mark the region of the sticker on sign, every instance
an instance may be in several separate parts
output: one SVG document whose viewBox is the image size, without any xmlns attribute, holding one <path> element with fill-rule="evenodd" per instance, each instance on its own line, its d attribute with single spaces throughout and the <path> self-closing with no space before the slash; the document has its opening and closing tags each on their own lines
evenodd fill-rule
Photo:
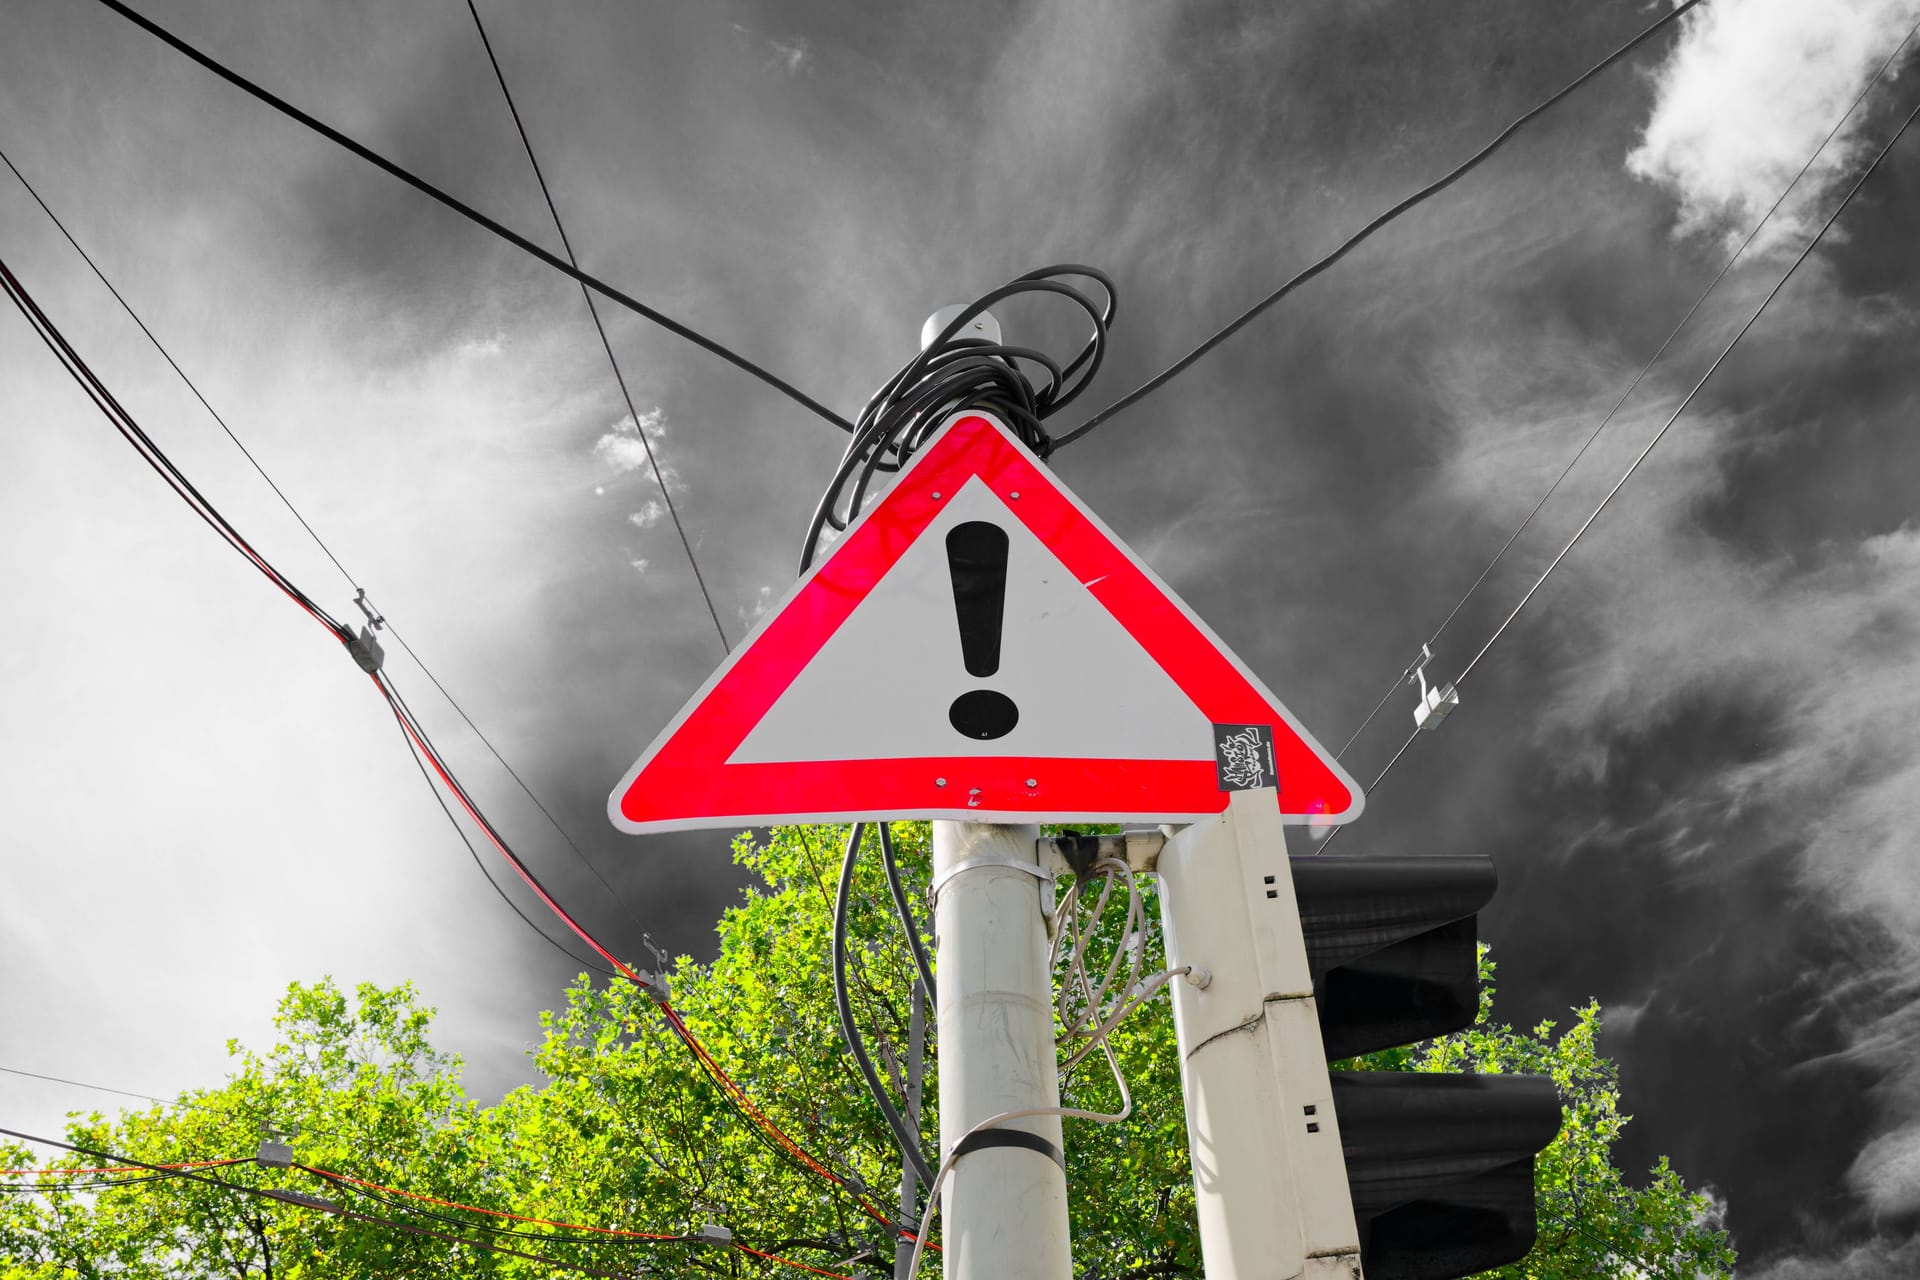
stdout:
<svg viewBox="0 0 1920 1280">
<path fill-rule="evenodd" d="M 1363 805 L 1359 788 L 1252 673 L 998 421 L 971 411 L 943 425 L 890 488 L 762 621 L 647 749 L 609 798 L 614 825 L 631 832 L 796 822 L 937 818 L 998 822 L 1176 822 L 1219 814 L 1231 790 L 1277 785 L 1282 815 L 1296 822 L 1348 822 Z"/>
</svg>

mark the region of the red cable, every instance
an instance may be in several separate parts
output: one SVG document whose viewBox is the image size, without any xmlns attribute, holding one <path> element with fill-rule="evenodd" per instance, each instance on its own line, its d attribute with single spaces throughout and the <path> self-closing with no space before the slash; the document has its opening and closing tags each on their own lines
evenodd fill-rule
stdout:
<svg viewBox="0 0 1920 1280">
<path fill-rule="evenodd" d="M 140 1171 L 138 1166 L 117 1165 L 103 1168 L 64 1168 L 56 1167 L 33 1169 L 16 1169 L 0 1170 L 0 1176 L 43 1175 L 91 1175 Z M 152 1165 L 152 1169 L 169 1170 L 212 1168 L 247 1162 L 244 1158 L 236 1159 Z"/>
<path fill-rule="evenodd" d="M 661 1241 L 692 1241 L 684 1235 L 638 1231 L 545 1219 L 448 1200 L 312 1166 L 296 1166 L 323 1179 L 344 1182 L 372 1190 L 448 1208 L 487 1215 L 555 1229 Z M 752 1256 L 785 1266 L 838 1280 L 852 1280 L 841 1273 L 826 1270 L 735 1242 L 733 1247 Z"/>
<path fill-rule="evenodd" d="M 468 814 L 524 882 L 569 929 L 621 975 L 651 994 L 669 1023 L 713 1079 L 762 1130 L 810 1171 L 851 1192 L 846 1180 L 820 1163 L 752 1102 L 742 1087 L 718 1064 L 672 1007 L 633 969 L 610 952 L 553 899 L 494 830 L 400 707 L 377 671 L 369 675 L 412 742 Z M 9 293 L 101 411 L 142 457 L 195 512 L 235 547 L 279 589 L 344 644 L 347 638 L 294 589 L 238 532 L 194 497 L 182 480 L 149 451 L 138 425 L 50 320 L 2 260 L 0 273 Z M 862 1196 L 854 1195 L 862 1210 L 890 1229 L 902 1230 Z"/>
<path fill-rule="evenodd" d="M 777 1263 L 781 1265 L 837 1280 L 852 1280 L 851 1276 L 818 1268 L 791 1259 L 759 1251 L 742 1244 L 735 1244 L 735 1248 L 754 1257 Z"/>
<path fill-rule="evenodd" d="M 845 1179 L 822 1164 L 756 1106 L 744 1090 L 710 1054 L 677 1012 L 642 976 L 614 955 L 553 899 L 487 821 L 398 704 L 377 672 L 370 676 L 408 737 L 464 810 L 532 892 L 584 943 L 635 985 L 649 992 L 669 1025 L 694 1054 L 708 1074 L 764 1132 L 810 1171 L 852 1193 Z M 861 1209 L 882 1225 L 914 1238 L 864 1197 L 853 1194 Z"/>
<path fill-rule="evenodd" d="M 373 1190 L 440 1206 L 559 1229 L 652 1240 L 679 1240 L 685 1237 L 668 1233 L 647 1232 L 550 1220 L 448 1200 L 316 1167 L 301 1165 L 302 1169 L 325 1179 L 340 1181 Z"/>
</svg>

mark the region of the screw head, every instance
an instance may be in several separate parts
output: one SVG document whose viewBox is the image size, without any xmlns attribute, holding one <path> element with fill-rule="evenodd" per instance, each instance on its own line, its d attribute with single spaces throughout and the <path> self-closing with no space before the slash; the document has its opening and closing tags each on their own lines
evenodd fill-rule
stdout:
<svg viewBox="0 0 1920 1280">
<path fill-rule="evenodd" d="M 942 498 L 943 494 L 939 491 L 934 491 L 931 495 L 932 499 L 938 500 Z"/>
<path fill-rule="evenodd" d="M 943 777 L 937 777 L 935 780 L 936 787 L 943 788 L 947 785 L 947 780 Z"/>
<path fill-rule="evenodd" d="M 1022 495 L 1017 491 L 1013 491 L 1009 494 L 1011 499 L 1018 500 Z"/>
<path fill-rule="evenodd" d="M 1036 778 L 1028 778 L 1025 785 L 1029 788 L 1036 788 L 1038 784 Z"/>
</svg>

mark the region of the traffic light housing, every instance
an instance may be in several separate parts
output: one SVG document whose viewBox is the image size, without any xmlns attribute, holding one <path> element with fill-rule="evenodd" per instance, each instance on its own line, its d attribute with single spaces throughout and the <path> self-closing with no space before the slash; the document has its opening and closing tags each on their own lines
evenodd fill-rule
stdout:
<svg viewBox="0 0 1920 1280">
<path fill-rule="evenodd" d="M 1448 1280 L 1519 1260 L 1536 1240 L 1533 1157 L 1559 1134 L 1562 1118 L 1558 1093 L 1545 1077 L 1337 1070 L 1328 1074 L 1367 1280 Z M 1491 897 L 1498 883 L 1492 860 L 1483 856 L 1361 857 L 1318 856 L 1289 858 L 1325 1057 L 1335 1061 L 1460 1030 L 1472 1024 L 1478 1011 L 1477 912 Z"/>
</svg>

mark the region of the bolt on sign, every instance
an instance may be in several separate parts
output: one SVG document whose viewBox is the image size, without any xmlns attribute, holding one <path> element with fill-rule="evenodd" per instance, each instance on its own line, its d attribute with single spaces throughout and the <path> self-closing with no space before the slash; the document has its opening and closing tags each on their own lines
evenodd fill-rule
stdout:
<svg viewBox="0 0 1920 1280">
<path fill-rule="evenodd" d="M 1315 825 L 1351 821 L 1364 803 L 1358 786 L 1237 657 L 998 421 L 971 410 L 944 423 L 888 490 L 798 582 L 664 729 L 610 795 L 609 814 L 616 827 L 634 833 L 772 823 L 931 818 L 997 822 L 1186 822 L 1223 812 L 1231 791 L 1275 786 L 1285 819 Z"/>
</svg>

